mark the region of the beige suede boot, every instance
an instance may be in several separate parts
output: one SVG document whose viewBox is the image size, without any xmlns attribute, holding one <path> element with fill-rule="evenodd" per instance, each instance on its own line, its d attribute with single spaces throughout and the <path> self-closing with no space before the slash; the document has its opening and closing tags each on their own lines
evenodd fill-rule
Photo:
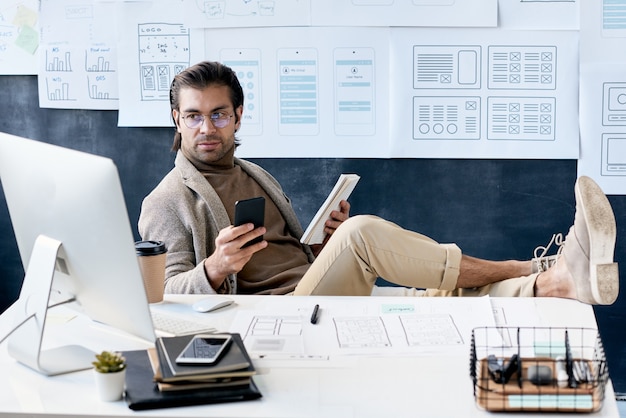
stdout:
<svg viewBox="0 0 626 418">
<path fill-rule="evenodd" d="M 609 305 L 615 301 L 619 292 L 619 278 L 618 265 L 613 260 L 616 235 L 616 227 L 614 214 L 607 198 L 598 185 L 590 177 L 582 176 L 577 181 L 575 187 L 576 210 L 574 222 L 565 239 L 562 250 L 564 261 L 576 284 L 577 299 L 582 302 L 590 304 Z"/>
<path fill-rule="evenodd" d="M 535 248 L 531 266 L 532 266 L 531 273 L 541 273 L 547 271 L 551 267 L 556 264 L 557 260 L 561 257 L 562 246 L 564 243 L 563 234 L 559 233 L 553 235 L 549 243 L 545 246 L 539 246 Z M 552 244 L 556 244 L 557 252 L 553 255 L 545 255 L 550 251 Z"/>
</svg>

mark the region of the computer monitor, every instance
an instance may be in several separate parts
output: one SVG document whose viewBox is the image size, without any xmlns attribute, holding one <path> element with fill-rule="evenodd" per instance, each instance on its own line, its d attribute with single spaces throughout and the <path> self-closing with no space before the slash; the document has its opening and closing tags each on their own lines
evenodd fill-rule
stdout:
<svg viewBox="0 0 626 418">
<path fill-rule="evenodd" d="M 148 341 L 155 341 L 155 336 L 149 306 L 134 248 L 134 240 L 116 165 L 110 159 L 0 132 L 0 177 L 20 254 L 26 272 L 19 298 L 10 309 L 14 317 L 14 330 L 8 341 L 9 354 L 22 363 L 46 375 L 52 375 L 91 367 L 94 353 L 80 346 L 68 346 L 47 350 L 41 350 L 46 314 L 49 308 L 61 304 L 77 309 L 95 321 L 105 323 Z"/>
</svg>

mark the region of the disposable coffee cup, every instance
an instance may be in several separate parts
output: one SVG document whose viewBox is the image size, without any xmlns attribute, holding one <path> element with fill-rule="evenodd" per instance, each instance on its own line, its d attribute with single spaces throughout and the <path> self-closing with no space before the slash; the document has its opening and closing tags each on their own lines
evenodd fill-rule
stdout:
<svg viewBox="0 0 626 418">
<path fill-rule="evenodd" d="M 135 243 L 135 248 L 149 304 L 163 301 L 164 289 L 165 268 L 166 254 L 166 248 L 164 243 L 160 241 L 139 241 Z"/>
</svg>

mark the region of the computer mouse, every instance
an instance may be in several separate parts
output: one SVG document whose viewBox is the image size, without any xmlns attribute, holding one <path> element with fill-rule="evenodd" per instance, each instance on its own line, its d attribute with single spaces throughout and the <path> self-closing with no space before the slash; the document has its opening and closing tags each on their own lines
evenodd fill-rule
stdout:
<svg viewBox="0 0 626 418">
<path fill-rule="evenodd" d="M 213 311 L 223 307 L 231 305 L 234 301 L 234 300 L 224 296 L 210 296 L 197 301 L 191 305 L 195 311 L 204 313 Z"/>
</svg>

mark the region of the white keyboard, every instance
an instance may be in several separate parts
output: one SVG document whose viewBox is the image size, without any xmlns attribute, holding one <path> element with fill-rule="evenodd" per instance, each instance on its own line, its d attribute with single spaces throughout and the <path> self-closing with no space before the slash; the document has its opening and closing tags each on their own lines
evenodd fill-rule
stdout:
<svg viewBox="0 0 626 418">
<path fill-rule="evenodd" d="M 212 333 L 217 332 L 217 329 L 205 323 L 198 321 L 155 310 L 151 310 L 153 323 L 156 333 L 167 336 L 173 336 L 194 334 L 203 333 Z"/>
</svg>

